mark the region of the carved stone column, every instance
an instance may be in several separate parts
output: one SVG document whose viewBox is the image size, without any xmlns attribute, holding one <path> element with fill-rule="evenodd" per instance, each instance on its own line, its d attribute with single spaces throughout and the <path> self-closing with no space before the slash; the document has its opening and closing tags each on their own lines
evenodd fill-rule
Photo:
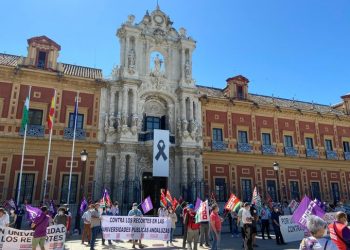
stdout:
<svg viewBox="0 0 350 250">
<path fill-rule="evenodd" d="M 133 98 L 132 115 L 132 119 L 131 130 L 133 134 L 136 134 L 137 132 L 138 119 L 137 112 L 137 108 L 136 110 L 137 104 L 137 93 L 136 89 L 131 90 L 133 91 Z"/>
<path fill-rule="evenodd" d="M 183 156 L 182 159 L 182 167 L 181 165 L 182 173 L 182 182 L 186 187 L 188 183 L 188 182 L 187 178 L 188 180 L 187 168 L 188 168 L 187 164 L 187 160 L 185 156 Z"/>
<path fill-rule="evenodd" d="M 114 131 L 114 125 L 113 127 L 115 119 L 114 115 L 115 113 L 115 112 L 114 108 L 115 110 L 115 91 L 112 87 L 110 93 L 110 105 L 109 109 L 110 113 L 109 121 L 110 119 L 109 125 L 109 129 L 110 131 Z"/>
<path fill-rule="evenodd" d="M 128 88 L 125 86 L 124 85 L 123 92 L 123 98 L 122 115 L 122 123 L 123 127 L 126 126 L 127 126 L 127 120 L 128 116 L 127 118 L 128 112 Z"/>
<path fill-rule="evenodd" d="M 111 178 L 111 169 L 112 165 L 111 167 L 112 162 L 111 155 L 107 155 L 106 168 L 105 166 L 104 178 L 103 183 L 106 188 L 110 190 Z"/>
</svg>

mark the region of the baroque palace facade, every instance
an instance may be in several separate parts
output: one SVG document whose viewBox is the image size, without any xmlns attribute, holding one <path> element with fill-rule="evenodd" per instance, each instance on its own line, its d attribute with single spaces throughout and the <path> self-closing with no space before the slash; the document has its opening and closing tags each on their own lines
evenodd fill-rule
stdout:
<svg viewBox="0 0 350 250">
<path fill-rule="evenodd" d="M 202 106 L 203 146 L 203 156 L 204 176 L 209 185 L 210 189 L 214 190 L 219 201 L 223 201 L 227 199 L 229 192 L 233 192 L 244 201 L 250 201 L 255 185 L 264 197 L 268 193 L 274 201 L 281 201 L 293 199 L 300 200 L 305 194 L 311 197 L 333 202 L 350 199 L 350 95 L 342 95 L 342 102 L 334 106 L 330 106 L 252 94 L 248 93 L 248 79 L 242 76 L 237 76 L 228 79 L 226 88 L 220 89 L 198 86 Z"/>
<path fill-rule="evenodd" d="M 46 124 L 51 98 L 56 88 L 57 98 L 52 147 L 49 165 L 47 198 L 60 202 L 66 202 L 72 143 L 72 130 L 74 103 L 79 90 L 79 116 L 73 168 L 71 203 L 77 203 L 82 193 L 94 199 L 100 198 L 104 188 L 108 189 L 113 200 L 118 200 L 124 210 L 132 203 L 150 195 L 155 205 L 159 204 L 159 189 L 168 188 L 174 196 L 193 201 L 198 197 L 204 198 L 214 193 L 218 201 L 226 201 L 231 191 L 245 201 L 249 201 L 255 185 L 264 197 L 268 192 L 273 200 L 301 199 L 304 194 L 330 201 L 350 200 L 350 95 L 345 95 L 338 105 L 330 106 L 251 94 L 248 91 L 248 78 L 238 76 L 227 79 L 227 88 L 219 89 L 196 85 L 192 75 L 192 55 L 197 43 L 188 36 L 184 28 L 175 29 L 169 17 L 157 7 L 155 11 L 146 14 L 138 24 L 132 14 L 117 31 L 120 47 L 120 65 L 113 70 L 111 79 L 103 79 L 101 70 L 57 62 L 60 46 L 45 36 L 28 39 L 28 55 L 24 57 L 0 53 L 0 201 L 16 197 L 18 182 L 23 136 L 20 126 L 24 102 L 28 92 L 28 87 L 32 86 L 31 96 L 29 129 L 25 154 L 21 200 L 37 203 L 42 199 L 44 166 L 47 158 L 48 140 L 48 130 Z M 152 176 L 153 129 L 169 130 L 170 151 L 169 156 L 170 173 L 168 178 Z M 79 155 L 84 148 L 89 153 L 87 162 L 82 162 Z"/>
<path fill-rule="evenodd" d="M 57 62 L 61 46 L 45 36 L 28 38 L 28 53 L 26 57 L 6 54 L 0 54 L 0 192 L 0 202 L 12 198 L 16 201 L 21 161 L 21 156 L 24 132 L 20 129 L 24 103 L 29 91 L 29 86 L 32 86 L 31 92 L 28 127 L 20 197 L 21 204 L 26 200 L 31 203 L 37 204 L 42 200 L 44 184 L 44 171 L 48 154 L 49 134 L 47 119 L 52 97 L 55 89 L 57 93 L 51 151 L 49 162 L 46 199 L 52 199 L 61 203 L 66 203 L 68 187 L 71 157 L 73 130 L 73 113 L 78 89 L 80 91 L 78 100 L 79 106 L 74 160 L 73 161 L 72 182 L 70 203 L 77 203 L 82 192 L 90 196 L 93 191 L 93 178 L 95 174 L 96 151 L 100 147 L 98 135 L 101 89 L 104 85 L 101 70 Z M 89 154 L 87 162 L 83 163 L 80 158 L 80 153 L 84 148 Z"/>
</svg>

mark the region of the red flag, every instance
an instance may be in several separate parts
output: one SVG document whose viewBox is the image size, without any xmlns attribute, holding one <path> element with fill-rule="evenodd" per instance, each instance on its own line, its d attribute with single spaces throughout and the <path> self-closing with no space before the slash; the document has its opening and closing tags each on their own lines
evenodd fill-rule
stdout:
<svg viewBox="0 0 350 250">
<path fill-rule="evenodd" d="M 160 204 L 161 206 L 166 208 L 167 206 L 167 198 L 166 200 L 165 190 L 163 189 L 161 189 L 160 202 Z"/>
<path fill-rule="evenodd" d="M 167 190 L 166 195 L 166 199 L 168 203 L 172 204 L 173 200 L 169 190 Z"/>
<path fill-rule="evenodd" d="M 273 202 L 271 197 L 267 191 L 266 193 L 266 201 L 268 204 L 270 209 L 272 209 L 273 208 L 272 203 Z"/>
<path fill-rule="evenodd" d="M 48 118 L 47 123 L 48 121 L 48 126 L 49 130 L 51 130 L 53 126 L 53 122 L 55 110 L 55 96 L 53 96 L 51 100 L 51 104 L 50 105 Z"/>
<path fill-rule="evenodd" d="M 233 211 L 237 209 L 240 204 L 240 199 L 238 198 L 233 194 L 232 193 L 224 208 L 229 211 Z"/>
<path fill-rule="evenodd" d="M 175 197 L 174 196 L 172 203 L 173 210 L 176 210 L 179 204 L 179 203 Z"/>
<path fill-rule="evenodd" d="M 216 203 L 216 200 L 215 195 L 212 191 L 211 196 L 211 197 L 210 200 L 211 198 L 211 203 Z"/>
</svg>

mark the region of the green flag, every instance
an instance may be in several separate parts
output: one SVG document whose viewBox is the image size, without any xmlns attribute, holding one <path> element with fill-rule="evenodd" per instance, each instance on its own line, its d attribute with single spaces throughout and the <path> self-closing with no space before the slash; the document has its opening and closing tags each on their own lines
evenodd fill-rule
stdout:
<svg viewBox="0 0 350 250">
<path fill-rule="evenodd" d="M 27 97 L 24 104 L 23 111 L 21 126 L 21 129 L 24 129 L 26 124 L 28 123 L 29 106 L 29 97 Z"/>
</svg>

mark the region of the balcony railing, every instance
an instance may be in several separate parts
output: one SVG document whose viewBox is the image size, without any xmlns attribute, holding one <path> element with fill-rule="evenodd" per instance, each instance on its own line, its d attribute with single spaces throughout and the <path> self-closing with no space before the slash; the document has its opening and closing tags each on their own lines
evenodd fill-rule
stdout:
<svg viewBox="0 0 350 250">
<path fill-rule="evenodd" d="M 27 125 L 27 136 L 34 137 L 44 137 L 45 133 L 45 131 L 44 126 L 40 125 Z M 24 136 L 24 129 L 22 129 L 19 131 L 19 135 Z"/>
<path fill-rule="evenodd" d="M 222 141 L 212 141 L 212 149 L 215 150 L 226 150 L 227 148 L 227 143 L 226 143 Z"/>
<path fill-rule="evenodd" d="M 251 144 L 247 143 L 238 143 L 237 146 L 238 152 L 252 152 L 252 148 Z"/>
<path fill-rule="evenodd" d="M 267 155 L 272 155 L 276 154 L 276 147 L 272 145 L 262 145 L 262 154 Z"/>
<path fill-rule="evenodd" d="M 86 134 L 84 129 L 81 129 L 77 128 L 76 131 L 75 138 L 78 140 L 85 140 L 86 138 Z M 64 138 L 67 139 L 73 139 L 74 133 L 74 132 L 73 128 L 64 128 Z"/>
<path fill-rule="evenodd" d="M 346 160 L 350 160 L 350 152 L 344 152 L 344 159 Z"/>
<path fill-rule="evenodd" d="M 326 151 L 326 155 L 327 159 L 333 160 L 337 160 L 338 158 L 337 153 L 334 151 Z"/>
<path fill-rule="evenodd" d="M 293 156 L 293 157 L 297 156 L 298 152 L 296 151 L 298 150 L 293 147 L 284 147 L 285 156 Z"/>
<path fill-rule="evenodd" d="M 318 150 L 312 149 L 306 149 L 306 156 L 309 158 L 319 158 L 319 154 Z"/>
<path fill-rule="evenodd" d="M 148 131 L 140 133 L 138 135 L 138 141 L 142 142 L 147 141 L 153 141 L 154 139 L 154 132 L 152 131 Z M 170 134 L 169 137 L 169 141 L 171 144 L 175 144 L 175 136 Z"/>
</svg>

